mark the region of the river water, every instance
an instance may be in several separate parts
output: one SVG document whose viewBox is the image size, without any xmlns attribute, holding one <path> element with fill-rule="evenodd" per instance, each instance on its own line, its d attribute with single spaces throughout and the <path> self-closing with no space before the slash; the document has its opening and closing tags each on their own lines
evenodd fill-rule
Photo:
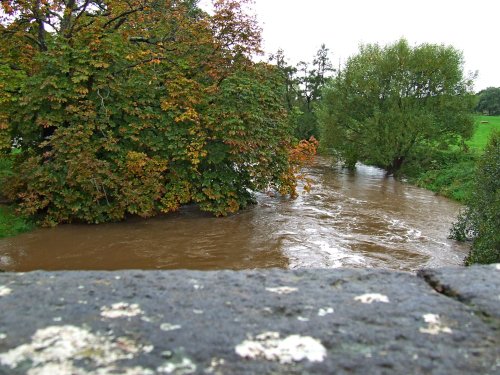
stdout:
<svg viewBox="0 0 500 375">
<path fill-rule="evenodd" d="M 340 267 L 379 268 L 413 271 L 423 267 L 438 267 L 460 265 L 467 252 L 465 245 L 447 239 L 449 228 L 460 208 L 459 204 L 425 190 L 385 177 L 384 172 L 376 168 L 360 165 L 355 172 L 350 172 L 332 164 L 330 159 L 318 157 L 313 165 L 305 170 L 314 183 L 313 191 L 294 200 L 258 194 L 258 205 L 226 218 L 215 218 L 200 212 L 193 206 L 184 207 L 177 213 L 146 220 L 134 218 L 121 223 L 98 225 L 64 225 L 51 229 L 40 229 L 16 237 L 0 240 L 0 269 L 8 271 L 57 270 L 177 269 L 196 269 L 203 270 L 269 268 L 336 268 Z"/>
</svg>

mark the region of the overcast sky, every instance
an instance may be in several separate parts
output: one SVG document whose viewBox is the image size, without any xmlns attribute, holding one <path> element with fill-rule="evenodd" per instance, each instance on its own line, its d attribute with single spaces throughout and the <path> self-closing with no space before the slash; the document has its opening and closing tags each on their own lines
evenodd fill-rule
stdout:
<svg viewBox="0 0 500 375">
<path fill-rule="evenodd" d="M 479 71 L 475 87 L 477 91 L 490 86 L 500 87 L 500 0 L 477 0 L 471 1 L 447 0 L 265 0 L 255 0 L 254 10 L 263 29 L 264 48 L 267 53 L 275 52 L 279 47 L 284 50 L 292 64 L 302 60 L 310 61 L 323 42 L 330 49 L 332 62 L 336 65 L 357 52 L 360 43 L 379 43 L 383 45 L 405 37 L 411 45 L 427 42 L 454 46 L 464 53 L 466 71 Z"/>
</svg>

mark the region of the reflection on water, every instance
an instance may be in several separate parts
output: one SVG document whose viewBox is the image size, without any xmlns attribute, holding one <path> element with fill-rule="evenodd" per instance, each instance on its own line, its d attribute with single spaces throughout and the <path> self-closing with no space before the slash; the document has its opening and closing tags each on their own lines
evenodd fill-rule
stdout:
<svg viewBox="0 0 500 375">
<path fill-rule="evenodd" d="M 0 268 L 8 271 L 53 270 L 175 269 L 239 269 L 276 267 L 293 268 L 375 267 L 411 271 L 423 267 L 460 265 L 468 250 L 462 245 L 446 238 L 451 224 L 458 212 L 460 205 L 425 190 L 410 186 L 385 177 L 382 170 L 360 165 L 354 174 L 331 164 L 327 158 L 317 158 L 315 165 L 307 169 L 314 182 L 312 193 L 292 201 L 284 198 L 273 198 L 263 194 L 258 195 L 258 205 L 227 218 L 214 218 L 189 205 L 177 213 L 149 220 L 133 219 L 120 223 L 95 226 L 85 225 L 65 225 L 52 229 L 41 229 L 17 237 L 0 240 Z"/>
</svg>

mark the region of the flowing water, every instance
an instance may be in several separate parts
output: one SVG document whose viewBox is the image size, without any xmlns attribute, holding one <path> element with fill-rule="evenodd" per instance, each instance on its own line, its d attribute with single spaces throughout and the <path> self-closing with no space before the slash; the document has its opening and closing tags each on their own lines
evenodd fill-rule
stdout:
<svg viewBox="0 0 500 375">
<path fill-rule="evenodd" d="M 180 212 L 147 220 L 130 219 L 125 222 L 95 226 L 87 225 L 63 225 L 53 229 L 39 229 L 17 237 L 0 240 L 0 268 L 7 271 L 54 270 L 176 269 L 241 269 L 279 267 L 284 268 L 303 268 L 372 267 L 412 271 L 424 267 L 441 267 L 461 264 L 467 252 L 466 246 L 447 239 L 450 225 L 460 209 L 460 205 L 427 191 L 387 178 L 380 169 L 360 165 L 354 173 L 332 165 L 330 159 L 318 157 L 314 165 L 307 169 L 307 173 L 314 182 L 312 193 L 293 200 L 258 194 L 258 205 L 226 218 L 215 218 L 200 212 L 193 206 L 183 207 Z"/>
</svg>

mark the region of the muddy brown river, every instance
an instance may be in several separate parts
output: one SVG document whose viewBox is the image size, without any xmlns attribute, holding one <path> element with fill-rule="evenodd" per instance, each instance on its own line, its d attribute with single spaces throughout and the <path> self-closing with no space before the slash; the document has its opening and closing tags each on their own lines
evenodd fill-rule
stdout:
<svg viewBox="0 0 500 375">
<path fill-rule="evenodd" d="M 468 250 L 464 245 L 448 239 L 449 228 L 460 208 L 459 204 L 426 191 L 384 176 L 384 172 L 376 168 L 360 165 L 354 174 L 332 165 L 330 159 L 318 157 L 314 165 L 306 170 L 315 183 L 311 193 L 292 200 L 258 194 L 258 205 L 227 218 L 215 218 L 200 212 L 193 206 L 184 207 L 177 213 L 146 220 L 132 218 L 124 222 L 96 226 L 88 225 L 63 225 L 53 229 L 39 229 L 17 237 L 0 240 L 0 269 L 8 271 L 57 270 L 177 269 L 196 269 L 203 270 L 269 268 L 333 268 L 344 267 L 367 268 L 371 267 L 411 271 L 424 267 L 460 265 Z"/>
</svg>

